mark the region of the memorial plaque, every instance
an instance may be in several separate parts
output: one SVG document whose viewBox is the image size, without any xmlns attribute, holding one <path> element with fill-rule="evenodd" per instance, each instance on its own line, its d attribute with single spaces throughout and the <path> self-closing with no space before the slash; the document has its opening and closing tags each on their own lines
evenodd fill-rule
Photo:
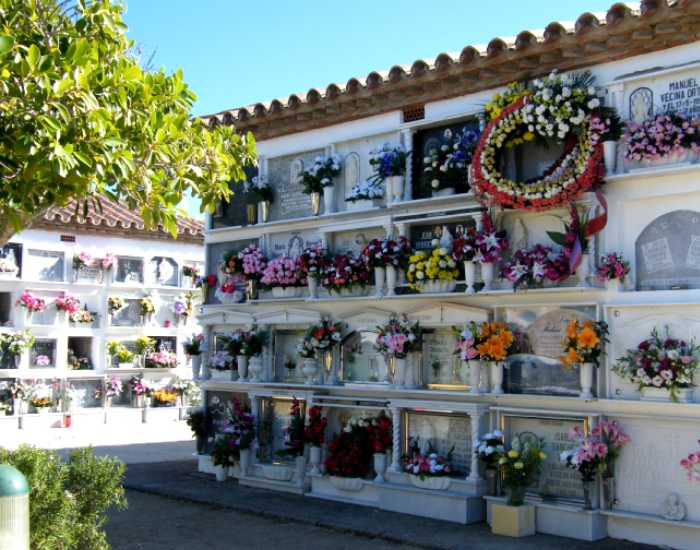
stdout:
<svg viewBox="0 0 700 550">
<path fill-rule="evenodd" d="M 262 444 L 264 445 L 263 452 L 264 461 L 280 460 L 275 455 L 276 451 L 285 449 L 285 441 L 286 437 L 284 433 L 291 420 L 292 400 L 287 399 L 263 398 L 263 419 L 264 423 Z M 304 416 L 306 407 L 305 402 L 300 401 L 301 411 Z"/>
<path fill-rule="evenodd" d="M 509 368 L 505 370 L 505 389 L 510 393 L 542 394 L 551 395 L 580 395 L 579 373 L 577 369 L 563 370 L 562 363 L 556 358 L 562 354 L 563 349 L 560 343 L 566 336 L 566 328 L 573 317 L 582 322 L 594 320 L 595 306 L 578 306 L 567 308 L 544 307 L 505 308 L 503 318 L 513 331 L 514 339 L 507 358 Z M 593 393 L 597 385 L 594 382 Z"/>
<path fill-rule="evenodd" d="M 127 299 L 125 302 L 125 306 L 113 314 L 112 322 L 112 326 L 128 326 L 135 327 L 140 326 L 141 313 L 142 309 L 139 300 L 133 299 Z"/>
<path fill-rule="evenodd" d="M 635 251 L 637 272 L 636 281 L 637 290 L 647 289 L 662 290 L 673 287 L 692 288 L 700 288 L 700 213 L 687 210 L 679 210 L 662 215 L 646 226 L 636 241 Z"/>
<path fill-rule="evenodd" d="M 234 398 L 238 398 L 241 403 L 249 403 L 247 395 L 242 393 L 236 393 L 224 391 L 212 391 L 206 390 L 204 403 L 206 419 L 206 430 L 207 438 L 205 444 L 205 454 L 211 454 L 214 448 L 216 434 L 224 433 L 225 424 L 232 411 Z"/>
<path fill-rule="evenodd" d="M 70 381 L 71 385 L 71 397 L 69 410 L 74 411 L 86 408 L 98 408 L 102 406 L 101 398 L 94 398 L 94 390 L 102 385 L 102 379 L 93 379 L 83 380 L 75 379 Z"/>
<path fill-rule="evenodd" d="M 432 384 L 463 384 L 460 375 L 460 366 L 461 360 L 459 356 L 453 354 L 456 343 L 456 338 L 452 332 L 443 331 L 445 332 L 428 333 L 424 333 L 423 338 L 424 343 L 423 348 L 423 381 Z"/>
<path fill-rule="evenodd" d="M 325 157 L 325 150 L 320 149 L 296 155 L 290 155 L 269 159 L 269 170 L 268 179 L 275 195 L 275 201 L 270 206 L 269 221 L 276 221 L 308 217 L 313 216 L 310 196 L 303 193 L 303 187 L 299 182 L 298 171 L 312 165 L 316 157 Z M 322 205 L 320 213 L 324 211 Z"/>
<path fill-rule="evenodd" d="M 98 279 L 100 275 L 100 271 L 96 264 L 90 267 L 85 267 L 78 269 L 77 282 L 82 282 L 95 283 Z"/>
<path fill-rule="evenodd" d="M 408 455 L 417 450 L 422 454 L 428 453 L 429 443 L 436 452 L 446 457 L 451 450 L 453 454 L 453 465 L 456 471 L 467 476 L 470 469 L 472 451 L 471 440 L 471 425 L 470 418 L 466 415 L 451 415 L 411 411 L 407 411 L 407 430 L 408 440 L 406 448 Z"/>
<path fill-rule="evenodd" d="M 0 258 L 3 258 L 13 262 L 19 269 L 17 276 L 21 278 L 22 274 L 22 244 L 16 243 L 9 243 L 4 245 L 0 251 Z"/>
<path fill-rule="evenodd" d="M 700 494 L 695 483 L 688 480 L 685 470 L 679 466 L 680 461 L 698 450 L 698 437 L 697 422 L 674 420 L 660 420 L 626 418 L 618 418 L 620 425 L 632 440 L 623 447 L 616 466 L 617 496 L 619 503 L 615 508 L 624 511 L 660 516 L 663 505 L 666 503 L 669 493 L 676 493 L 686 510 L 685 520 L 696 522 L 700 521 Z"/>
<path fill-rule="evenodd" d="M 305 248 L 319 244 L 319 239 L 317 233 L 305 231 L 307 232 L 293 232 L 285 234 L 271 234 L 269 239 L 270 245 L 270 257 L 277 257 L 286 253 L 288 257 L 293 258 L 299 256 Z M 355 232 L 356 235 L 361 232 Z"/>
<path fill-rule="evenodd" d="M 465 231 L 468 227 L 474 227 L 476 223 L 473 218 L 467 217 L 463 222 L 453 222 L 445 224 L 441 222 L 437 222 L 433 224 L 427 224 L 411 226 L 410 237 L 413 249 L 426 251 L 430 254 L 433 248 L 432 242 L 435 238 L 439 241 L 442 239 L 440 246 L 445 246 L 447 240 L 451 246 L 452 238 L 458 238 L 464 235 Z M 449 233 L 443 234 L 446 227 Z"/>
<path fill-rule="evenodd" d="M 179 268 L 177 263 L 174 259 L 167 257 L 154 257 L 147 262 L 146 271 L 146 276 L 145 280 L 147 285 L 155 285 L 176 287 L 179 286 Z"/>
<path fill-rule="evenodd" d="M 28 252 L 28 264 L 29 273 L 38 280 L 45 281 L 54 281 L 59 282 L 64 281 L 65 265 L 64 253 L 56 251 L 34 250 L 29 249 Z"/>
<path fill-rule="evenodd" d="M 217 209 L 212 217 L 212 229 L 237 226 L 246 226 L 250 225 L 247 214 L 247 209 L 248 205 L 255 205 L 256 201 L 252 193 L 243 191 L 245 187 L 243 181 L 230 181 L 228 185 L 233 194 L 230 198 L 230 202 L 224 201 L 217 205 Z M 259 172 L 257 167 L 243 167 L 247 182 L 252 182 L 253 177 L 257 176 Z"/>
<path fill-rule="evenodd" d="M 47 368 L 56 368 L 56 339 L 46 339 L 36 338 L 31 353 L 31 359 L 29 367 L 34 369 Z M 35 364 L 35 359 L 40 356 L 44 356 L 50 358 L 50 364 L 44 366 Z"/>
<path fill-rule="evenodd" d="M 274 380 L 279 381 L 301 381 L 306 379 L 302 372 L 303 364 L 303 359 L 298 357 L 296 353 L 296 346 L 300 338 L 303 334 L 303 331 L 275 331 L 274 340 Z M 290 360 L 291 364 L 295 367 L 291 369 L 285 367 L 287 356 Z"/>
<path fill-rule="evenodd" d="M 543 461 L 540 468 L 541 474 L 537 482 L 528 488 L 528 492 L 545 496 L 569 499 L 583 500 L 583 490 L 578 470 L 567 468 L 560 462 L 560 456 L 562 452 L 576 447 L 576 443 L 568 440 L 569 431 L 577 426 L 584 428 L 583 420 L 547 418 L 539 418 L 506 416 L 504 433 L 506 448 L 510 449 L 510 443 L 517 434 L 521 442 L 543 438 L 546 445 L 544 449 L 547 459 Z"/>
<path fill-rule="evenodd" d="M 115 282 L 131 284 L 143 284 L 143 259 L 137 258 L 130 258 L 119 256 L 118 259 L 118 264 L 115 275 Z"/>
<path fill-rule="evenodd" d="M 373 331 L 361 331 L 348 338 L 343 344 L 342 353 L 343 379 L 349 382 L 383 382 L 387 376 L 387 369 L 385 358 L 373 348 L 378 334 Z"/>
<path fill-rule="evenodd" d="M 352 252 L 357 258 L 372 239 L 381 239 L 385 238 L 385 232 L 378 228 L 369 228 L 366 230 L 356 230 L 340 232 L 334 235 L 333 244 L 334 244 L 332 252 L 340 254 L 348 252 Z"/>
</svg>

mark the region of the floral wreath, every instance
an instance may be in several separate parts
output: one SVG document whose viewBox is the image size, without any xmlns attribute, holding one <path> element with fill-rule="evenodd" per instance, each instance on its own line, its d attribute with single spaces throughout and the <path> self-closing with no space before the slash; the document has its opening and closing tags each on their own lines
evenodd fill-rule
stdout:
<svg viewBox="0 0 700 550">
<path fill-rule="evenodd" d="M 497 162 L 500 151 L 509 140 L 509 134 L 527 125 L 526 118 L 534 109 L 531 96 L 521 96 L 488 124 L 476 149 L 473 162 L 473 183 L 477 194 L 487 201 L 519 209 L 539 211 L 555 208 L 572 201 L 593 186 L 599 179 L 599 166 L 603 157 L 602 146 L 599 141 L 599 130 L 588 120 L 585 125 L 585 131 L 578 136 L 572 133 L 568 135 L 563 155 L 548 169 L 538 177 L 524 182 L 514 182 L 501 175 L 497 168 Z M 570 116 L 567 120 L 573 127 Z"/>
</svg>

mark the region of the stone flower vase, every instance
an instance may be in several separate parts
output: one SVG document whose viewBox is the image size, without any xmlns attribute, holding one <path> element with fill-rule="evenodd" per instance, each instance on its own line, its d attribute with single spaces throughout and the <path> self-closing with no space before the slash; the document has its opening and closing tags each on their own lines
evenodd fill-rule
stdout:
<svg viewBox="0 0 700 550">
<path fill-rule="evenodd" d="M 202 360 L 202 355 L 192 355 L 191 358 L 191 364 L 193 380 L 200 380 L 200 375 Z"/>
<path fill-rule="evenodd" d="M 403 198 L 405 187 L 405 176 L 392 176 L 392 191 L 394 198 L 392 204 L 403 202 Z"/>
<path fill-rule="evenodd" d="M 476 293 L 474 286 L 476 279 L 476 264 L 470 261 L 464 261 L 465 277 L 466 287 L 465 294 L 472 295 Z"/>
<path fill-rule="evenodd" d="M 310 194 L 312 205 L 312 211 L 314 216 L 318 216 L 320 211 L 320 193 L 318 192 L 312 192 Z"/>
<path fill-rule="evenodd" d="M 481 272 L 482 280 L 484 284 L 482 291 L 486 292 L 494 290 L 491 285 L 494 279 L 494 263 L 482 263 L 481 266 Z"/>
<path fill-rule="evenodd" d="M 303 455 L 296 457 L 296 485 L 299 487 L 303 487 L 305 484 L 304 479 L 306 475 L 307 458 Z"/>
<path fill-rule="evenodd" d="M 502 386 L 504 375 L 504 361 L 490 361 L 491 387 L 491 394 L 504 394 L 504 389 L 503 391 Z"/>
<path fill-rule="evenodd" d="M 582 389 L 580 395 L 581 398 L 585 399 L 589 399 L 594 397 L 592 389 L 596 364 L 592 362 L 587 362 L 579 365 L 580 384 Z"/>
<path fill-rule="evenodd" d="M 261 375 L 264 369 L 263 361 L 261 357 L 257 356 L 254 356 L 249 359 L 249 369 L 253 376 L 251 382 L 257 383 L 262 382 Z"/>
<path fill-rule="evenodd" d="M 302 372 L 307 378 L 306 385 L 313 385 L 314 383 L 313 377 L 318 373 L 318 367 L 316 358 L 305 358 L 303 361 L 303 367 Z"/>
<path fill-rule="evenodd" d="M 481 370 L 481 360 L 468 360 L 469 370 L 469 377 L 470 393 L 475 394 L 480 393 L 479 387 Z"/>
<path fill-rule="evenodd" d="M 310 473 L 312 475 L 320 475 L 321 473 L 320 467 L 321 461 L 322 448 L 319 446 L 311 446 L 309 453 L 309 462 L 312 467 Z"/>
<path fill-rule="evenodd" d="M 249 358 L 243 355 L 238 355 L 237 359 L 239 378 L 238 382 L 247 382 Z"/>
<path fill-rule="evenodd" d="M 323 187 L 324 209 L 324 214 L 331 214 L 335 212 L 335 189 L 333 186 Z"/>
<path fill-rule="evenodd" d="M 403 387 L 406 382 L 407 358 L 402 358 L 394 357 L 394 375 L 393 380 L 394 386 L 399 387 Z"/>
<path fill-rule="evenodd" d="M 385 283 L 386 275 L 386 271 L 384 267 L 375 267 L 374 269 L 376 290 L 375 297 L 380 298 L 384 296 L 383 292 L 383 288 Z"/>
<path fill-rule="evenodd" d="M 308 280 L 309 294 L 309 299 L 314 300 L 318 299 L 319 278 L 315 277 L 308 277 L 307 282 Z"/>
<path fill-rule="evenodd" d="M 376 475 L 375 480 L 374 478 L 375 483 L 382 483 L 386 482 L 384 475 L 386 471 L 387 467 L 387 453 L 376 453 L 373 455 L 374 463 L 374 468 Z"/>
<path fill-rule="evenodd" d="M 386 281 L 387 291 L 386 296 L 396 296 L 395 290 L 397 283 L 397 270 L 395 266 L 385 266 L 386 274 Z"/>
<path fill-rule="evenodd" d="M 248 471 L 250 464 L 251 452 L 249 448 L 247 449 L 241 449 L 240 454 L 240 468 L 241 470 L 240 477 L 248 477 Z"/>
<path fill-rule="evenodd" d="M 215 473 L 217 482 L 223 482 L 227 481 L 229 473 L 229 467 L 222 465 L 216 465 L 215 468 Z"/>
</svg>

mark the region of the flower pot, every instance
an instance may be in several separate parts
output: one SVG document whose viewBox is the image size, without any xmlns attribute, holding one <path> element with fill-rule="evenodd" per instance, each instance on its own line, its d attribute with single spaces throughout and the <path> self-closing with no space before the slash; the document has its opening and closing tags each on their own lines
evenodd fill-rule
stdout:
<svg viewBox="0 0 700 550">
<path fill-rule="evenodd" d="M 335 212 L 335 189 L 333 186 L 323 187 L 324 209 L 324 214 L 331 214 Z"/>
<path fill-rule="evenodd" d="M 210 369 L 211 380 L 218 381 L 231 381 L 231 373 L 234 371 L 226 370 L 221 371 L 214 369 Z"/>
<path fill-rule="evenodd" d="M 259 295 L 257 285 L 257 281 L 254 279 L 247 280 L 246 300 L 257 300 Z"/>
<path fill-rule="evenodd" d="M 394 386 L 399 387 L 404 387 L 406 381 L 407 358 L 400 358 L 396 357 L 394 360 L 394 373 L 393 382 Z"/>
<path fill-rule="evenodd" d="M 614 477 L 610 476 L 611 477 L 603 477 L 602 481 L 603 483 L 604 501 L 604 505 L 606 509 L 612 509 L 613 505 L 616 504 L 615 489 L 615 481 Z"/>
<path fill-rule="evenodd" d="M 509 487 L 506 489 L 507 499 L 508 506 L 520 506 L 524 504 L 526 488 L 525 486 L 518 486 L 516 487 Z"/>
<path fill-rule="evenodd" d="M 248 477 L 248 470 L 250 465 L 251 453 L 250 449 L 240 449 L 240 466 L 241 470 L 240 477 Z"/>
<path fill-rule="evenodd" d="M 22 366 L 24 355 L 23 353 L 18 355 L 13 355 L 14 363 L 16 369 L 20 369 Z"/>
<path fill-rule="evenodd" d="M 455 194 L 456 192 L 455 188 L 444 188 L 446 189 L 437 190 L 432 192 L 432 197 L 442 197 L 451 196 Z"/>
<path fill-rule="evenodd" d="M 360 478 L 349 478 L 334 476 L 330 476 L 330 482 L 333 487 L 339 490 L 355 492 L 361 491 L 365 485 Z"/>
<path fill-rule="evenodd" d="M 35 408 L 35 412 L 38 414 L 42 415 L 46 414 L 50 412 L 50 408 L 48 407 L 37 407 L 39 408 Z"/>
<path fill-rule="evenodd" d="M 480 380 L 479 393 L 490 393 L 490 385 L 489 381 L 490 377 L 490 363 L 487 361 L 480 361 L 481 365 L 480 374 Z"/>
<path fill-rule="evenodd" d="M 208 286 L 210 286 L 206 283 L 202 283 L 201 288 L 201 300 L 202 304 L 206 304 Z"/>
<path fill-rule="evenodd" d="M 309 294 L 309 299 L 313 300 L 318 299 L 319 278 L 315 277 L 308 277 L 307 282 L 308 280 Z"/>
<path fill-rule="evenodd" d="M 247 219 L 249 224 L 254 226 L 257 222 L 257 204 L 248 204 L 246 207 Z"/>
<path fill-rule="evenodd" d="M 309 462 L 312 467 L 310 473 L 312 475 L 321 475 L 321 471 L 320 468 L 322 448 L 319 446 L 310 446 L 309 455 Z"/>
<path fill-rule="evenodd" d="M 111 408 L 113 399 L 113 396 L 105 396 L 104 403 L 104 407 L 107 408 Z"/>
<path fill-rule="evenodd" d="M 352 286 L 340 289 L 338 296 L 342 297 L 360 297 L 364 296 L 368 293 L 369 289 L 364 289 L 359 285 L 352 285 Z"/>
<path fill-rule="evenodd" d="M 502 388 L 504 363 L 503 361 L 491 361 L 490 364 L 491 386 L 491 394 L 503 394 L 504 392 Z"/>
<path fill-rule="evenodd" d="M 197 434 L 196 437 L 196 453 L 198 454 L 202 454 L 204 447 L 205 440 L 205 436 L 202 434 Z"/>
<path fill-rule="evenodd" d="M 131 363 L 119 363 L 118 366 L 121 369 L 125 369 L 134 368 L 134 364 L 133 362 Z"/>
<path fill-rule="evenodd" d="M 613 175 L 615 171 L 617 156 L 617 141 L 609 140 L 610 141 L 603 141 L 604 160 L 606 171 L 606 175 L 609 176 Z"/>
<path fill-rule="evenodd" d="M 269 217 L 270 203 L 269 201 L 260 201 L 262 223 L 267 223 Z"/>
<path fill-rule="evenodd" d="M 457 281 L 453 280 L 436 279 L 426 281 L 421 288 L 420 293 L 425 294 L 450 293 L 454 291 Z"/>
<path fill-rule="evenodd" d="M 466 294 L 472 295 L 476 293 L 474 286 L 476 279 L 476 264 L 470 261 L 464 261 L 465 276 L 465 280 L 467 287 L 465 291 Z"/>
<path fill-rule="evenodd" d="M 493 534 L 512 537 L 521 537 L 535 535 L 535 505 L 529 504 L 530 505 L 511 506 L 495 503 L 492 506 L 492 516 L 491 529 Z"/>
<path fill-rule="evenodd" d="M 593 495 L 595 480 L 593 479 L 583 479 L 582 481 L 584 496 L 584 510 L 593 510 Z"/>
<path fill-rule="evenodd" d="M 242 355 L 238 355 L 237 358 L 238 370 L 239 378 L 238 382 L 246 382 L 248 373 L 249 357 Z"/>
<path fill-rule="evenodd" d="M 193 380 L 200 380 L 200 375 L 202 360 L 202 355 L 192 355 L 190 361 L 191 361 L 192 375 Z"/>
<path fill-rule="evenodd" d="M 374 463 L 374 468 L 376 475 L 374 482 L 377 483 L 382 483 L 386 481 L 384 474 L 387 468 L 387 453 L 376 453 L 373 455 Z"/>
<path fill-rule="evenodd" d="M 278 481 L 287 481 L 291 480 L 294 475 L 295 471 L 292 469 L 287 467 L 272 465 L 263 465 L 262 467 L 263 475 L 265 478 Z"/>
<path fill-rule="evenodd" d="M 296 485 L 300 487 L 304 487 L 304 480 L 306 473 L 307 458 L 302 455 L 296 457 Z"/>
<path fill-rule="evenodd" d="M 479 388 L 481 369 L 481 360 L 470 360 L 468 361 L 470 393 L 475 394 L 480 393 Z"/>
<path fill-rule="evenodd" d="M 303 361 L 303 366 L 302 370 L 303 374 L 307 377 L 306 385 L 313 385 L 314 383 L 313 379 L 318 371 L 317 360 L 314 358 L 305 358 Z"/>
<path fill-rule="evenodd" d="M 23 413 L 22 412 L 22 403 L 23 403 L 22 399 L 17 398 L 13 398 L 12 403 L 12 408 L 14 416 L 18 416 Z"/>
<path fill-rule="evenodd" d="M 594 379 L 594 374 L 596 365 L 592 362 L 581 363 L 579 367 L 580 381 L 582 390 L 580 394 L 580 398 L 588 399 L 593 398 L 592 388 Z"/>
<path fill-rule="evenodd" d="M 435 477 L 426 477 L 422 480 L 417 476 L 408 474 L 414 487 L 430 490 L 447 490 L 450 486 L 451 482 L 451 478 L 445 476 Z"/>
<path fill-rule="evenodd" d="M 272 294 L 274 298 L 299 298 L 303 296 L 307 288 L 301 287 L 272 287 Z"/>
<path fill-rule="evenodd" d="M 257 383 L 262 381 L 261 375 L 264 369 L 263 361 L 261 357 L 257 356 L 249 358 L 249 369 L 253 376 L 251 382 Z"/>
<path fill-rule="evenodd" d="M 227 481 L 229 473 L 229 466 L 217 465 L 215 468 L 216 482 L 223 482 Z"/>
<path fill-rule="evenodd" d="M 651 402 L 671 402 L 671 393 L 669 389 L 665 388 L 649 387 L 642 388 L 642 395 L 641 400 Z M 677 388 L 675 394 L 679 403 L 693 403 L 693 388 Z"/>
<path fill-rule="evenodd" d="M 386 277 L 386 271 L 384 267 L 374 267 L 375 281 L 375 285 L 376 289 L 375 296 L 376 297 L 380 298 L 384 296 L 383 292 L 383 288 L 385 283 Z"/>
<path fill-rule="evenodd" d="M 489 484 L 489 496 L 498 496 L 500 491 L 499 487 L 500 473 L 498 469 L 494 468 L 487 468 L 486 470 L 487 480 Z"/>
<path fill-rule="evenodd" d="M 403 202 L 403 198 L 405 187 L 405 176 L 392 176 L 392 191 L 394 199 L 393 198 L 392 204 Z"/>
<path fill-rule="evenodd" d="M 178 327 L 185 327 L 187 324 L 189 317 L 190 316 L 186 315 L 182 314 L 183 315 L 176 315 L 176 323 Z"/>
<path fill-rule="evenodd" d="M 318 216 L 320 211 L 320 193 L 316 192 L 315 192 L 310 193 L 310 194 L 312 206 L 312 211 L 314 216 Z"/>
<path fill-rule="evenodd" d="M 582 255 L 581 263 L 576 270 L 576 276 L 580 279 L 576 287 L 581 288 L 589 288 L 590 284 L 588 283 L 587 278 L 590 274 L 590 256 L 587 252 Z"/>
<path fill-rule="evenodd" d="M 482 280 L 484 284 L 482 291 L 492 291 L 493 289 L 491 285 L 494 279 L 494 263 L 482 263 L 481 266 L 481 274 Z"/>
<path fill-rule="evenodd" d="M 386 274 L 386 281 L 387 291 L 386 296 L 396 296 L 395 290 L 397 283 L 397 270 L 395 266 L 385 266 Z"/>
<path fill-rule="evenodd" d="M 29 325 L 33 324 L 34 312 L 29 310 L 30 309 L 25 309 L 24 312 L 24 321 L 25 325 Z"/>
<path fill-rule="evenodd" d="M 142 395 L 137 395 L 132 393 L 131 400 L 132 409 L 133 408 L 143 408 L 144 406 L 144 396 Z"/>
</svg>

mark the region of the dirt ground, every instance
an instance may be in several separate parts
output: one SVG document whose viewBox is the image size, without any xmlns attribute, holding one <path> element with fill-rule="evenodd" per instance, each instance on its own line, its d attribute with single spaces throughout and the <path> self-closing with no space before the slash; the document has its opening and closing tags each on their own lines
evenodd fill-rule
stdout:
<svg viewBox="0 0 700 550">
<path fill-rule="evenodd" d="M 240 550 L 355 550 L 359 549 L 384 550 L 417 549 L 422 547 L 391 543 L 383 540 L 359 537 L 349 533 L 339 533 L 324 528 L 287 522 L 281 522 L 253 515 L 245 514 L 214 506 L 207 506 L 127 489 L 128 508 L 123 510 L 110 509 L 105 529 L 108 541 L 114 550 L 206 550 L 211 549 Z"/>
</svg>

